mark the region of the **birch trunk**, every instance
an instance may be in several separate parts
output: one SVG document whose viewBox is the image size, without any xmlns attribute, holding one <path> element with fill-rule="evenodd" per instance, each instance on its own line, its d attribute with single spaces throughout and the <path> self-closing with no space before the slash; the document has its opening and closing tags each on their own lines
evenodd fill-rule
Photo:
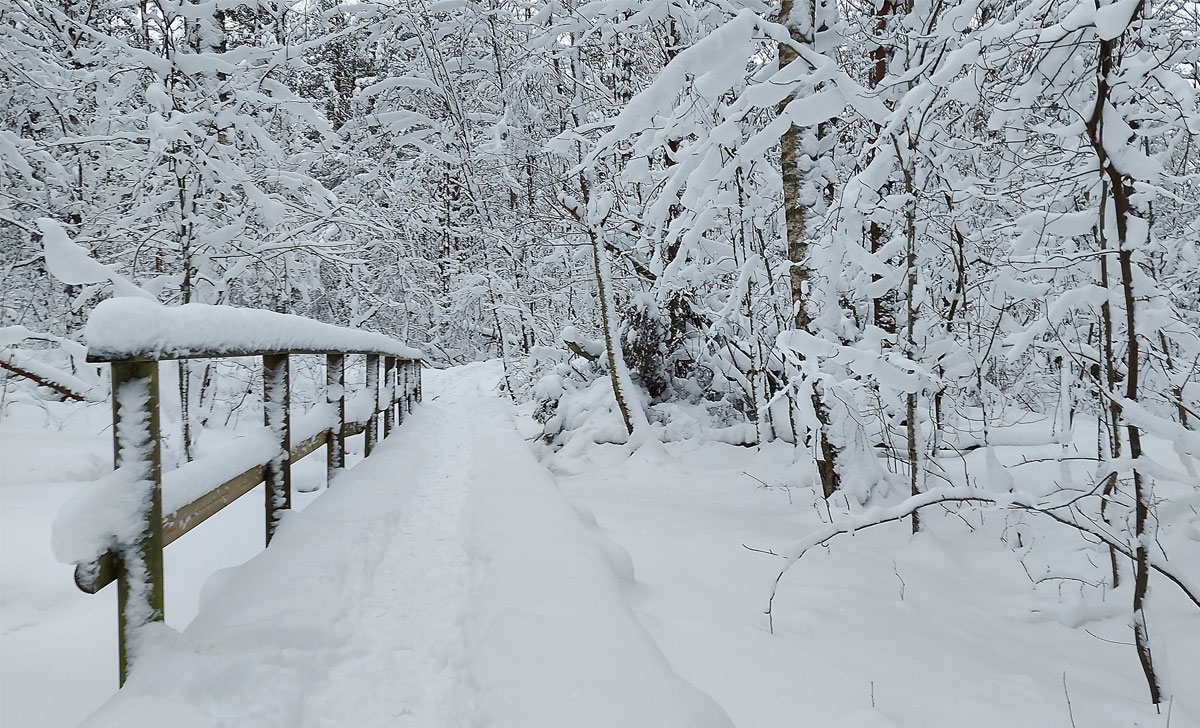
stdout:
<svg viewBox="0 0 1200 728">
<path fill-rule="evenodd" d="M 793 325 L 797 330 L 810 331 L 811 321 L 807 309 L 808 286 L 810 274 L 808 261 L 809 243 L 805 230 L 807 207 L 803 199 L 801 159 L 803 155 L 802 145 L 804 128 L 793 124 L 781 136 L 781 170 L 788 256 L 790 267 L 789 279 L 793 310 Z M 839 487 L 839 477 L 836 468 L 837 450 L 828 438 L 829 415 L 819 393 L 819 384 L 814 383 L 812 394 L 812 405 L 821 431 L 812 434 L 819 439 L 817 467 L 824 497 L 829 498 Z M 780 8 L 780 20 L 788 29 L 792 40 L 799 45 L 813 46 L 815 37 L 814 28 L 815 24 L 814 7 L 811 0 L 782 0 Z M 799 59 L 797 53 L 790 44 L 781 43 L 778 48 L 779 66 L 783 68 Z M 780 111 L 796 98 L 793 93 L 780 104 Z"/>
</svg>

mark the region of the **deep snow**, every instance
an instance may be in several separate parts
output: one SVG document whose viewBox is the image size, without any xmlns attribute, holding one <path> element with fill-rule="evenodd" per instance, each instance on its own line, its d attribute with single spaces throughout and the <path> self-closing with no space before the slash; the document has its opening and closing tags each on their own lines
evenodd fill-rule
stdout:
<svg viewBox="0 0 1200 728">
<path fill-rule="evenodd" d="M 153 634 L 128 686 L 85 723 L 89 727 L 157 725 L 168 715 L 176 726 L 511 726 L 520 728 L 639 726 L 773 728 L 807 724 L 859 728 L 971 726 L 1167 726 L 1148 704 L 1128 632 L 1128 591 L 1084 597 L 1064 565 L 1082 561 L 1079 538 L 1002 514 L 928 512 L 928 532 L 912 537 L 905 522 L 846 537 L 805 557 L 783 580 L 771 635 L 763 611 L 780 559 L 748 548 L 779 551 L 826 523 L 831 513 L 816 507 L 807 463 L 783 443 L 760 451 L 717 443 L 681 442 L 630 454 L 620 445 L 551 453 L 533 442 L 537 428 L 522 410 L 493 395 L 500 368 L 494 362 L 430 374 L 424 402 L 375 455 L 346 472 L 304 510 L 287 517 L 271 549 L 261 553 L 261 493 L 250 495 L 167 550 L 167 623 L 184 631 Z M 3 422 L 3 716 L 5 726 L 71 727 L 104 700 L 115 688 L 115 624 L 112 590 L 90 597 L 74 591 L 69 567 L 50 561 L 47 527 L 59 502 L 111 465 L 102 409 L 73 405 L 71 420 L 61 431 L 18 411 Z M 1168 714 L 1173 728 L 1200 727 L 1200 614 L 1165 585 L 1152 590 L 1151 619 L 1175 697 Z M 1005 463 L 1029 448 L 996 450 Z"/>
<path fill-rule="evenodd" d="M 828 518 L 808 483 L 809 463 L 793 462 L 794 449 L 782 444 L 757 452 L 727 444 L 667 445 L 668 457 L 627 456 L 614 447 L 599 448 L 589 459 L 555 464 L 563 493 L 590 509 L 604 533 L 628 550 L 638 575 L 628 594 L 631 604 L 679 674 L 717 700 L 740 728 L 810 725 L 882 728 L 1072 726 L 1066 694 L 1078 728 L 1126 728 L 1168 724 L 1148 703 L 1129 628 L 1129 590 L 1109 595 L 1105 602 L 1080 599 L 1078 582 L 1049 580 L 1035 587 L 1033 579 L 1071 572 L 1043 570 L 1042 562 L 1069 563 L 1081 551 L 1079 537 L 1037 524 L 1007 523 L 1004 513 L 953 515 L 929 508 L 923 522 L 929 531 L 913 537 L 904 521 L 839 539 L 807 555 L 784 577 L 775 606 L 775 634 L 769 633 L 765 610 L 770 586 L 783 560 L 750 548 L 784 553 L 797 537 L 819 530 Z M 1200 727 L 1200 613 L 1161 581 L 1153 593 L 1152 617 L 1175 695 L 1170 726 Z M 1024 557 L 1000 542 L 1006 527 L 1037 543 Z M 1195 565 L 1183 562 L 1182 570 L 1195 574 Z"/>
</svg>

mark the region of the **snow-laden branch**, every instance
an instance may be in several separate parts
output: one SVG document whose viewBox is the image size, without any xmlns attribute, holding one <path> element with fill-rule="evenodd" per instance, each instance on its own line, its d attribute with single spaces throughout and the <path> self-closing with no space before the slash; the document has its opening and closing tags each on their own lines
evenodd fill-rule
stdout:
<svg viewBox="0 0 1200 728">
<path fill-rule="evenodd" d="M 49 218 L 39 218 L 36 222 L 40 231 L 46 270 L 57 279 L 69 285 L 82 285 L 100 283 L 111 283 L 115 296 L 144 298 L 153 300 L 153 296 L 111 268 L 98 262 L 83 248 L 74 242 L 58 222 Z"/>
<path fill-rule="evenodd" d="M 72 375 L 18 350 L 9 348 L 0 348 L 0 368 L 27 379 L 40 386 L 47 387 L 66 399 L 77 401 L 103 401 L 104 395 L 96 391 L 96 387 Z"/>
</svg>

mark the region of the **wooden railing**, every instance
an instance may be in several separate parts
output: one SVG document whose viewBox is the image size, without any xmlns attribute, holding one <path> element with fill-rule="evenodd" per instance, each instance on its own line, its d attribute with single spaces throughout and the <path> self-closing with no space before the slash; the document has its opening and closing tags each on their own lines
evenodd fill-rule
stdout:
<svg viewBox="0 0 1200 728">
<path fill-rule="evenodd" d="M 364 456 L 369 456 L 379 442 L 381 414 L 386 437 L 422 397 L 421 361 L 376 351 L 216 351 L 190 350 L 152 358 L 114 358 L 89 354 L 88 361 L 111 364 L 115 467 L 131 466 L 148 487 L 149 495 L 137 516 L 144 528 L 132 543 L 116 543 L 96 560 L 76 565 L 75 582 L 82 591 L 93 594 L 112 582 L 117 581 L 120 679 L 123 685 L 131 665 L 130 641 L 138 628 L 164 619 L 163 549 L 258 485 L 265 482 L 265 533 L 268 546 L 285 511 L 291 507 L 291 465 L 322 447 L 327 446 L 327 479 L 345 465 L 346 437 L 365 434 Z M 262 358 L 264 422 L 277 448 L 262 455 L 251 467 L 168 513 L 163 513 L 163 478 L 160 431 L 158 369 L 161 360 L 256 357 Z M 294 443 L 290 409 L 291 381 L 290 356 L 319 353 L 326 358 L 326 401 L 333 412 L 328 428 Z M 347 421 L 345 359 L 349 355 L 365 356 L 365 388 L 374 397 L 370 415 L 364 421 Z"/>
</svg>

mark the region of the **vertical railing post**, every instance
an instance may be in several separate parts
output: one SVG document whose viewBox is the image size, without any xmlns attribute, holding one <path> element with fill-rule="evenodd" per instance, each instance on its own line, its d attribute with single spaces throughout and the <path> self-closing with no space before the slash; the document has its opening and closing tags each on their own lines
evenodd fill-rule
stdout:
<svg viewBox="0 0 1200 728">
<path fill-rule="evenodd" d="M 264 423 L 274 436 L 278 449 L 276 456 L 266 465 L 265 490 L 265 538 L 268 546 L 284 513 L 291 508 L 291 479 L 290 386 L 290 370 L 289 355 L 285 354 L 263 355 L 263 381 Z"/>
<path fill-rule="evenodd" d="M 408 386 L 405 393 L 404 404 L 407 411 L 411 414 L 414 406 L 415 393 L 418 385 L 418 370 L 415 360 L 408 361 Z"/>
<path fill-rule="evenodd" d="M 384 437 L 390 436 L 395 424 L 395 415 L 393 407 L 396 375 L 395 358 L 388 355 L 385 359 L 385 390 L 383 398 L 384 426 Z"/>
<path fill-rule="evenodd" d="M 399 360 L 398 367 L 399 390 L 392 403 L 397 411 L 398 423 L 403 424 L 406 414 L 404 405 L 407 395 L 409 383 L 409 360 Z"/>
<path fill-rule="evenodd" d="M 412 359 L 407 362 L 408 374 L 407 380 L 408 384 L 405 394 L 404 401 L 404 407 L 409 414 L 413 409 L 413 398 L 417 382 L 417 375 L 415 367 L 415 363 Z"/>
<path fill-rule="evenodd" d="M 406 415 L 412 413 L 413 409 L 413 360 L 409 360 L 404 363 L 404 395 L 401 399 L 400 404 L 400 411 Z"/>
<path fill-rule="evenodd" d="M 416 402 L 419 403 L 423 400 L 423 390 L 422 375 L 423 369 L 421 360 L 414 360 L 414 366 L 416 374 Z"/>
<path fill-rule="evenodd" d="M 332 481 L 334 470 L 345 468 L 345 406 L 346 402 L 344 380 L 344 354 L 329 354 L 326 358 L 326 369 L 327 401 L 334 406 L 335 421 L 332 427 L 327 433 L 327 485 Z"/>
<path fill-rule="evenodd" d="M 378 419 L 380 386 L 379 381 L 379 356 L 375 354 L 366 354 L 366 377 L 365 386 L 372 399 L 370 418 L 367 423 L 365 433 L 364 456 L 369 456 L 375 448 L 378 440 Z"/>
<path fill-rule="evenodd" d="M 116 468 L 129 468 L 136 479 L 134 487 L 149 490 L 138 518 L 145 528 L 138 541 L 115 546 L 118 558 L 119 681 L 124 684 L 132 666 L 133 652 L 131 644 L 138 630 L 150 623 L 164 620 L 163 530 L 161 486 L 162 482 L 158 379 L 158 365 L 156 361 L 114 362 L 111 367 L 113 402 L 114 464 Z"/>
</svg>

